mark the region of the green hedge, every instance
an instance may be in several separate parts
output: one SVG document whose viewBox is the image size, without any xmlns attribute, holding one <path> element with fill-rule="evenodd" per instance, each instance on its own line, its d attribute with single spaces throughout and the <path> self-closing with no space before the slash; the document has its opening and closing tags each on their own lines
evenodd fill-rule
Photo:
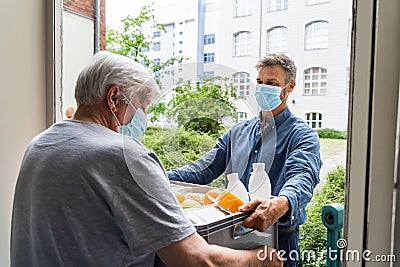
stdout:
<svg viewBox="0 0 400 267">
<path fill-rule="evenodd" d="M 154 151 L 159 157 L 164 166 L 167 170 L 183 166 L 198 159 L 205 153 L 209 151 L 215 144 L 215 138 L 216 137 L 190 130 L 163 127 L 149 126 L 141 140 L 146 147 Z"/>
<path fill-rule="evenodd" d="M 224 129 L 222 129 L 219 133 L 212 135 L 201 133 L 191 130 L 185 130 L 183 127 L 179 129 L 163 127 L 165 128 L 154 126 L 149 126 L 141 140 L 147 148 L 151 149 L 158 155 L 166 170 L 168 170 L 180 167 L 192 162 L 198 159 L 211 149 L 215 144 L 217 138 L 223 133 Z M 224 175 L 222 175 L 213 181 L 210 185 L 216 187 L 225 188 L 225 179 Z"/>
<path fill-rule="evenodd" d="M 310 203 L 306 208 L 308 219 L 305 224 L 300 227 L 300 251 L 313 250 L 316 254 L 316 261 L 311 260 L 309 261 L 302 261 L 300 266 L 305 267 L 326 266 L 325 259 L 321 261 L 317 260 L 326 248 L 327 236 L 327 231 L 321 220 L 321 216 L 322 208 L 325 204 L 338 203 L 344 204 L 344 193 L 345 169 L 343 166 L 339 166 L 328 173 L 326 182 L 321 191 L 315 193 Z"/>
<path fill-rule="evenodd" d="M 319 136 L 319 138 L 328 139 L 347 139 L 347 132 L 345 131 L 341 131 L 329 128 L 325 128 L 323 129 L 317 129 L 317 132 Z"/>
</svg>

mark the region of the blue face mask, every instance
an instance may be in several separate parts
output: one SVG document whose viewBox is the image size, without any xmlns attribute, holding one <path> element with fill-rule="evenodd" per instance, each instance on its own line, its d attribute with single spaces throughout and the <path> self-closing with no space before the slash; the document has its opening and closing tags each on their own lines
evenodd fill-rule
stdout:
<svg viewBox="0 0 400 267">
<path fill-rule="evenodd" d="M 147 125 L 147 116 L 141 108 L 137 108 L 137 110 L 131 103 L 124 94 L 123 95 L 121 91 L 122 96 L 127 100 L 128 104 L 132 106 L 136 111 L 131 121 L 126 125 L 121 125 L 118 120 L 118 119 L 114 113 L 110 108 L 110 110 L 117 121 L 118 125 L 118 132 L 124 135 L 134 137 L 138 139 L 142 136 L 146 129 Z"/>
<path fill-rule="evenodd" d="M 273 110 L 281 104 L 283 100 L 280 99 L 280 95 L 281 91 L 288 85 L 282 88 L 277 86 L 268 85 L 264 84 L 258 84 L 256 87 L 255 93 L 254 94 L 257 102 L 261 108 L 262 110 L 269 111 Z M 286 93 L 285 98 L 287 95 Z"/>
<path fill-rule="evenodd" d="M 131 122 L 126 125 L 124 125 L 118 126 L 118 132 L 125 135 L 137 138 L 138 139 L 142 136 L 146 129 L 147 123 L 147 116 L 142 109 L 138 108 L 135 113 L 131 121 Z"/>
</svg>

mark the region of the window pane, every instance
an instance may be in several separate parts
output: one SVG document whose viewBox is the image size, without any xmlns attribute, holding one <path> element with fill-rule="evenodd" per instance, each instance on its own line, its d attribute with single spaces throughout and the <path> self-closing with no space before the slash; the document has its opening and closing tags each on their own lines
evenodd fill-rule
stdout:
<svg viewBox="0 0 400 267">
<path fill-rule="evenodd" d="M 324 21 L 316 21 L 311 23 L 306 26 L 306 49 L 314 49 L 327 48 L 328 46 L 328 22 Z"/>
</svg>

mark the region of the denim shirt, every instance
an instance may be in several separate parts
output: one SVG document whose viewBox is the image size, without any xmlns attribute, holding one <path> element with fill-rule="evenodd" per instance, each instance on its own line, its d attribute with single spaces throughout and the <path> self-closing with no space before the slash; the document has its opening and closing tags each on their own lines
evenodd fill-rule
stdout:
<svg viewBox="0 0 400 267">
<path fill-rule="evenodd" d="M 319 174 L 322 163 L 319 152 L 320 147 L 317 133 L 301 120 L 293 115 L 287 107 L 284 111 L 268 121 L 264 130 L 261 121 L 261 111 L 259 116 L 235 125 L 218 139 L 214 148 L 197 161 L 180 168 L 167 172 L 169 179 L 198 184 L 208 184 L 223 173 L 227 174 L 237 172 L 241 180 L 247 189 L 252 168 L 252 163 L 265 162 L 265 168 L 269 175 L 272 189 L 272 196 L 284 196 L 288 198 L 290 205 L 290 211 L 278 220 L 280 226 L 296 226 L 304 223 L 307 219 L 305 208 L 311 199 L 315 187 L 319 182 Z"/>
</svg>

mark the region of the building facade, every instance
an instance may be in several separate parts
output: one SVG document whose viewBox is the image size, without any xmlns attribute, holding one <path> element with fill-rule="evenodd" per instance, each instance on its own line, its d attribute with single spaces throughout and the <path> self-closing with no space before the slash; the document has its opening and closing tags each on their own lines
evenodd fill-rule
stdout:
<svg viewBox="0 0 400 267">
<path fill-rule="evenodd" d="M 157 21 L 166 25 L 166 31 L 153 32 L 153 45 L 147 55 L 156 62 L 163 62 L 173 56 L 182 56 L 188 59 L 186 63 L 195 62 L 200 57 L 204 63 L 201 70 L 203 78 L 219 75 L 231 78 L 238 94 L 245 99 L 236 102 L 239 120 L 250 119 L 258 113 L 258 107 L 253 95 L 258 72 L 255 68 L 256 62 L 267 53 L 285 53 L 295 61 L 297 68 L 296 86 L 287 103 L 293 113 L 305 121 L 313 128 L 332 128 L 347 131 L 349 63 L 350 64 L 350 40 L 352 1 L 348 0 L 231 0 L 227 1 L 209 0 L 183 1 L 170 6 L 162 0 L 155 7 Z M 185 69 L 180 73 L 178 68 L 174 73 L 172 84 L 184 78 Z M 205 32 L 201 38 L 196 35 L 199 31 Z"/>
</svg>

